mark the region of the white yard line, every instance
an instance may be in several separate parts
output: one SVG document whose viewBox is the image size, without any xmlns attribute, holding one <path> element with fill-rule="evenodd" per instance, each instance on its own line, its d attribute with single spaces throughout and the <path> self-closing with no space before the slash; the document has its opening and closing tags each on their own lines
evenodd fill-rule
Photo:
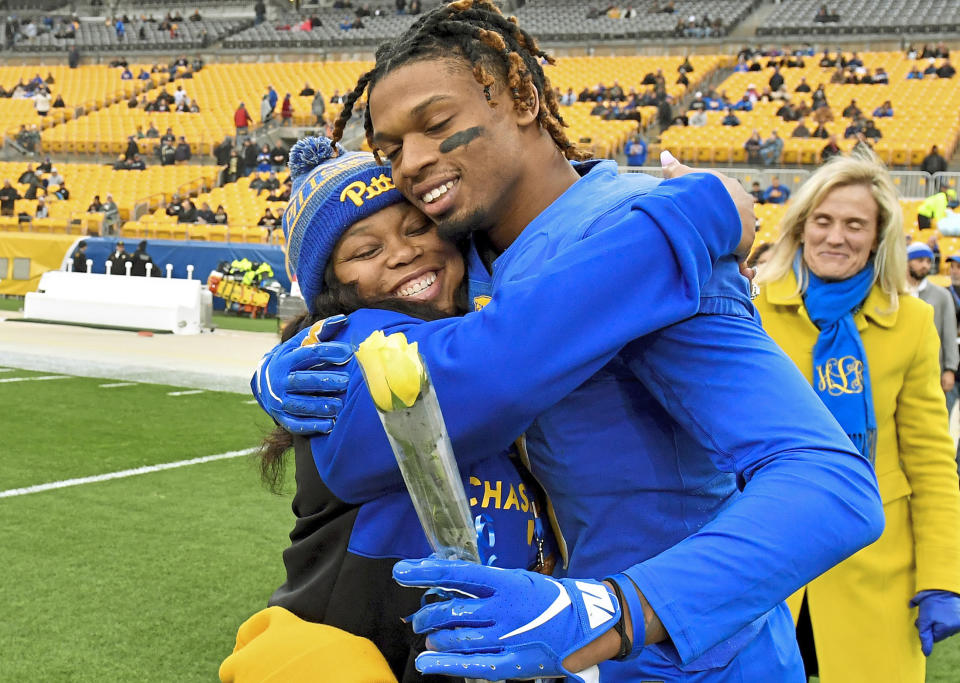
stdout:
<svg viewBox="0 0 960 683">
<path fill-rule="evenodd" d="M 97 475 L 51 482 L 27 487 L 0 491 L 0 498 L 13 497 L 57 489 L 151 473 L 219 460 L 238 457 L 250 454 L 258 450 L 256 447 L 185 460 L 142 467 Z"/>
<path fill-rule="evenodd" d="M 98 385 L 98 388 L 115 388 L 131 386 L 134 386 L 138 383 L 130 382 L 119 382 L 115 383 L 111 383 L 103 384 Z"/>
<path fill-rule="evenodd" d="M 255 405 L 259 402 L 255 399 L 252 400 L 248 400 L 243 402 L 246 404 L 251 404 Z"/>
<path fill-rule="evenodd" d="M 6 378 L 0 379 L 0 383 L 4 383 L 28 381 L 34 381 L 53 380 L 70 378 L 70 376 L 64 375 L 48 375 L 46 376 L 38 376 L 22 377 Z"/>
<path fill-rule="evenodd" d="M 0 373 L 3 373 L 12 372 L 16 370 L 15 368 L 0 368 Z"/>
<path fill-rule="evenodd" d="M 195 390 L 177 391 L 171 392 L 167 392 L 167 396 L 175 396 L 173 397 L 179 396 L 192 395 L 204 393 L 204 390 L 200 389 Z"/>
</svg>

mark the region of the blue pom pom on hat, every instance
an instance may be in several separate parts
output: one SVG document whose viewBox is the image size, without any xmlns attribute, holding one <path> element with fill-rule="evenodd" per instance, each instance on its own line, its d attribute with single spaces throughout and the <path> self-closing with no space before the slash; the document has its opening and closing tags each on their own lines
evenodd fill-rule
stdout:
<svg viewBox="0 0 960 683">
<path fill-rule="evenodd" d="M 282 223 L 286 244 L 287 271 L 295 274 L 308 309 L 314 313 L 314 299 L 324 288 L 323 276 L 328 262 L 339 239 L 352 224 L 404 199 L 393 184 L 389 166 L 378 165 L 371 153 L 347 151 L 326 137 L 309 137 L 300 140 L 291 148 L 288 163 L 291 173 L 291 199 L 284 212 Z"/>
</svg>

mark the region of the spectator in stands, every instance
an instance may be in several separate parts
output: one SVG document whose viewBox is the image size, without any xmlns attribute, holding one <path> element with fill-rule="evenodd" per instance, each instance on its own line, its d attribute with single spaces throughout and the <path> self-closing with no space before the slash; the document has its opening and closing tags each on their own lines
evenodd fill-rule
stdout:
<svg viewBox="0 0 960 683">
<path fill-rule="evenodd" d="M 39 116 L 44 117 L 47 115 L 51 106 L 51 97 L 49 91 L 44 87 L 40 89 L 34 97 L 34 106 L 36 111 Z"/>
<path fill-rule="evenodd" d="M 124 67 L 120 77 L 122 81 L 123 80 L 133 80 L 133 74 L 129 67 Z"/>
<path fill-rule="evenodd" d="M 872 79 L 872 84 L 889 84 L 889 76 L 883 67 L 877 67 Z"/>
<path fill-rule="evenodd" d="M 106 194 L 106 200 L 102 205 L 101 211 L 104 213 L 104 228 L 106 234 L 115 234 L 120 223 L 119 212 L 119 208 L 113 198 L 112 194 Z"/>
<path fill-rule="evenodd" d="M 286 166 L 288 158 L 288 151 L 279 139 L 270 151 L 270 159 L 273 169 L 278 171 L 284 169 Z"/>
<path fill-rule="evenodd" d="M 762 145 L 763 141 L 758 131 L 755 128 L 752 133 L 744 145 L 744 148 L 747 154 L 747 159 L 748 163 L 758 164 L 761 160 L 759 152 Z"/>
<path fill-rule="evenodd" d="M 766 203 L 775 204 L 784 204 L 789 199 L 790 193 L 789 188 L 780 184 L 778 177 L 774 176 L 771 180 L 771 184 L 764 193 L 764 198 Z"/>
<path fill-rule="evenodd" d="M 886 118 L 893 117 L 894 113 L 891 101 L 887 100 L 873 111 L 873 118 Z"/>
<path fill-rule="evenodd" d="M 48 155 L 37 167 L 37 171 L 40 173 L 50 173 L 52 170 L 52 161 Z"/>
<path fill-rule="evenodd" d="M 292 124 L 292 118 L 294 110 L 293 107 L 290 93 L 286 93 L 281 105 L 281 125 L 288 126 Z"/>
<path fill-rule="evenodd" d="M 95 195 L 90 205 L 88 206 L 87 211 L 89 213 L 93 213 L 102 212 L 102 203 L 99 195 Z"/>
<path fill-rule="evenodd" d="M 937 173 L 946 172 L 948 167 L 947 162 L 943 156 L 939 153 L 937 145 L 933 145 L 930 152 L 923 160 L 921 166 L 921 170 L 931 175 Z"/>
<path fill-rule="evenodd" d="M 185 223 L 197 223 L 198 212 L 196 206 L 189 197 L 185 197 L 180 204 L 181 209 L 178 215 L 177 222 L 182 224 Z"/>
<path fill-rule="evenodd" d="M 51 168 L 50 175 L 47 179 L 48 185 L 63 185 L 64 179 L 57 168 Z"/>
<path fill-rule="evenodd" d="M 125 24 L 122 19 L 117 19 L 114 25 L 116 36 L 118 41 L 123 41 L 125 37 Z"/>
<path fill-rule="evenodd" d="M 87 273 L 87 258 L 86 254 L 87 244 L 86 240 L 80 240 L 72 256 L 72 272 L 83 273 Z"/>
<path fill-rule="evenodd" d="M 219 166 L 223 166 L 227 164 L 230 156 L 233 150 L 233 145 L 232 138 L 228 135 L 219 143 L 213 147 L 212 153 L 215 158 L 216 162 Z"/>
<path fill-rule="evenodd" d="M 127 163 L 127 170 L 145 170 L 146 166 L 145 162 L 139 154 L 134 154 L 133 158 Z"/>
<path fill-rule="evenodd" d="M 151 121 L 145 134 L 146 139 L 154 139 L 160 137 L 159 131 L 155 125 L 154 121 Z"/>
<path fill-rule="evenodd" d="M 817 23 L 834 23 L 839 22 L 840 19 L 838 14 L 830 11 L 826 5 L 822 5 L 815 15 L 813 21 Z"/>
<path fill-rule="evenodd" d="M 265 21 L 267 12 L 265 3 L 261 0 L 257 0 L 254 6 L 255 16 L 255 24 L 259 24 Z"/>
<path fill-rule="evenodd" d="M 784 84 L 784 78 L 780 72 L 780 67 L 774 67 L 774 72 L 769 79 L 768 84 L 771 90 L 775 92 L 780 90 Z"/>
<path fill-rule="evenodd" d="M 280 188 L 280 183 L 276 171 L 271 171 L 265 181 L 263 182 L 262 189 L 267 191 L 268 193 L 276 190 Z"/>
<path fill-rule="evenodd" d="M 798 124 L 791 134 L 791 138 L 808 138 L 812 136 L 809 130 L 805 125 L 804 119 L 800 118 L 798 121 Z"/>
<path fill-rule="evenodd" d="M 855 119 L 861 116 L 862 112 L 857 104 L 855 99 L 851 99 L 850 103 L 842 110 L 842 117 L 847 118 Z"/>
<path fill-rule="evenodd" d="M 607 99 L 614 101 L 622 101 L 626 99 L 624 92 L 618 81 L 614 80 L 612 85 L 607 94 Z"/>
<path fill-rule="evenodd" d="M 685 72 L 680 72 L 675 82 L 677 84 L 685 86 L 689 86 L 690 82 Z"/>
<path fill-rule="evenodd" d="M 174 161 L 178 164 L 183 164 L 190 160 L 192 153 L 191 148 L 184 136 L 180 136 L 179 140 L 174 152 Z"/>
<path fill-rule="evenodd" d="M 643 166 L 647 158 L 648 149 L 646 141 L 639 135 L 634 135 L 627 144 L 625 150 L 628 166 Z"/>
<path fill-rule="evenodd" d="M 722 126 L 739 126 L 741 122 L 740 122 L 739 118 L 735 115 L 732 109 L 728 107 L 726 110 L 726 114 L 722 120 Z"/>
<path fill-rule="evenodd" d="M 236 180 L 244 175 L 243 170 L 243 164 L 242 159 L 237 151 L 233 150 L 230 154 L 226 164 L 225 173 L 226 173 L 225 182 L 235 182 Z"/>
<path fill-rule="evenodd" d="M 122 240 L 118 240 L 113 251 L 108 258 L 109 266 L 109 274 L 116 275 L 126 275 L 126 264 L 129 260 L 129 255 L 125 250 L 125 245 Z"/>
<path fill-rule="evenodd" d="M 936 61 L 934 57 L 930 57 L 928 60 L 928 66 L 924 69 L 923 73 L 926 77 L 926 75 L 937 75 Z"/>
<path fill-rule="evenodd" d="M 272 119 L 273 115 L 273 107 L 270 107 L 269 96 L 266 92 L 261 98 L 260 109 L 261 124 L 266 127 Z"/>
<path fill-rule="evenodd" d="M 325 104 L 324 97 L 321 91 L 316 91 L 311 102 L 311 113 L 316 119 L 315 123 L 319 125 L 324 122 Z"/>
<path fill-rule="evenodd" d="M 47 218 L 49 215 L 49 211 L 47 206 L 43 197 L 40 197 L 37 201 L 36 209 L 34 217 L 37 218 Z"/>
<path fill-rule="evenodd" d="M 252 120 L 242 101 L 238 107 L 234 114 L 234 121 L 237 137 L 243 136 L 247 135 L 249 126 Z"/>
<path fill-rule="evenodd" d="M 194 99 L 189 102 L 187 110 L 190 113 L 199 113 L 200 109 L 197 101 Z"/>
<path fill-rule="evenodd" d="M 128 141 L 124 155 L 124 158 L 129 161 L 136 155 L 140 152 L 139 146 L 134 135 L 128 136 Z"/>
<path fill-rule="evenodd" d="M 918 80 L 922 80 L 924 76 L 923 71 L 922 73 L 915 64 L 908 73 L 907 78 L 909 80 L 915 79 Z"/>
<path fill-rule="evenodd" d="M 811 87 L 807 82 L 805 77 L 801 77 L 800 83 L 798 85 L 795 89 L 795 92 L 804 93 L 811 92 Z"/>
<path fill-rule="evenodd" d="M 817 123 L 816 127 L 811 133 L 810 137 L 824 139 L 828 138 L 830 134 L 824 123 Z"/>
<path fill-rule="evenodd" d="M 936 71 L 938 78 L 945 78 L 943 79 L 951 78 L 955 75 L 956 71 L 950 62 L 949 59 L 945 59 L 941 65 Z"/>
<path fill-rule="evenodd" d="M 161 97 L 156 100 L 153 106 L 153 111 L 162 113 L 166 113 L 170 112 L 170 105 L 166 98 Z"/>
<path fill-rule="evenodd" d="M 873 119 L 866 120 L 862 133 L 865 137 L 875 142 L 882 138 L 882 132 L 877 128 Z"/>
<path fill-rule="evenodd" d="M 27 164 L 26 170 L 18 177 L 17 183 L 21 185 L 28 184 L 32 183 L 38 179 L 37 175 L 33 168 L 32 164 Z"/>
<path fill-rule="evenodd" d="M 844 138 L 848 139 L 855 138 L 865 130 L 865 120 L 859 116 L 848 125 L 844 132 Z"/>
<path fill-rule="evenodd" d="M 168 127 L 165 132 L 163 136 L 161 136 L 161 142 L 167 142 L 173 145 L 176 141 L 176 137 L 171 127 Z"/>
<path fill-rule="evenodd" d="M 772 130 L 770 136 L 762 144 L 759 151 L 760 157 L 763 163 L 768 166 L 776 164 L 780 162 L 784 144 L 782 139 L 779 136 L 776 130 Z"/>
<path fill-rule="evenodd" d="M 62 97 L 59 93 L 54 100 L 51 106 L 54 108 L 65 108 L 65 103 Z"/>
<path fill-rule="evenodd" d="M 178 193 L 174 192 L 170 201 L 165 207 L 165 214 L 168 216 L 178 217 L 182 209 L 182 201 Z"/>
<path fill-rule="evenodd" d="M 761 204 L 765 204 L 766 202 L 765 194 L 760 185 L 759 181 L 753 181 L 750 192 L 751 196 L 753 196 L 756 203 Z"/>
<path fill-rule="evenodd" d="M 332 96 L 331 94 L 330 103 L 333 104 L 342 104 L 343 100 L 343 96 L 340 94 L 338 89 L 334 89 Z"/>
<path fill-rule="evenodd" d="M 244 141 L 242 149 L 243 167 L 243 175 L 246 175 L 252 172 L 257 166 L 257 162 L 259 154 L 259 150 L 255 144 L 249 139 Z"/>
<path fill-rule="evenodd" d="M 176 146 L 164 136 L 158 149 L 160 161 L 162 166 L 166 166 L 173 165 L 176 161 Z"/>
<path fill-rule="evenodd" d="M 265 173 L 270 171 L 272 167 L 271 164 L 271 155 L 269 145 L 263 144 L 256 158 L 257 167 L 257 171 L 261 173 Z"/>
<path fill-rule="evenodd" d="M 707 125 L 707 116 L 706 111 L 701 109 L 702 110 L 695 110 L 688 118 L 689 125 L 693 127 L 703 127 Z"/>
<path fill-rule="evenodd" d="M 572 104 L 578 100 L 572 88 L 568 88 L 566 93 L 562 94 L 559 99 L 560 104 L 564 106 L 572 106 Z"/>
<path fill-rule="evenodd" d="M 268 232 L 273 232 L 271 231 L 278 226 L 278 222 L 276 217 L 268 206 L 256 225 L 268 228 Z"/>
<path fill-rule="evenodd" d="M 214 216 L 214 223 L 220 225 L 226 225 L 228 222 L 228 216 L 222 204 L 218 206 L 216 212 Z"/>
<path fill-rule="evenodd" d="M 795 110 L 793 106 L 789 101 L 785 101 L 783 105 L 776 111 L 776 115 L 786 122 L 791 122 L 799 120 L 800 117 Z"/>
<path fill-rule="evenodd" d="M 604 117 L 610 110 L 610 103 L 606 101 L 602 101 L 596 103 L 594 107 L 590 111 L 590 115 Z"/>
<path fill-rule="evenodd" d="M 932 221 L 942 219 L 946 214 L 948 208 L 954 209 L 959 205 L 956 190 L 950 188 L 940 192 L 936 193 L 928 197 L 919 205 L 917 218 L 918 226 L 920 230 L 928 229 L 932 227 Z"/>
<path fill-rule="evenodd" d="M 730 108 L 737 111 L 752 111 L 753 107 L 753 103 L 750 98 L 748 94 L 744 94 L 741 99 Z"/>
<path fill-rule="evenodd" d="M 214 223 L 215 215 L 207 202 L 203 202 L 197 213 L 198 222 L 209 224 Z"/>
</svg>

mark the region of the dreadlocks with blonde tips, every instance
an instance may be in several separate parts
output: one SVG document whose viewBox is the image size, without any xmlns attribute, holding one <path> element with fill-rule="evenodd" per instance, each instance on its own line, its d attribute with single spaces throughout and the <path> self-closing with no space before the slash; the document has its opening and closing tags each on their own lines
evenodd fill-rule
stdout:
<svg viewBox="0 0 960 683">
<path fill-rule="evenodd" d="M 397 68 L 418 58 L 443 57 L 455 52 L 471 63 L 473 75 L 493 107 L 490 90 L 500 76 L 511 93 L 517 111 L 528 110 L 539 97 L 538 121 L 568 159 L 581 160 L 591 157 L 589 152 L 578 149 L 568 138 L 563 129 L 567 126 L 560 113 L 559 103 L 539 60 L 554 64 L 554 59 L 540 48 L 536 40 L 518 25 L 515 17 L 505 17 L 490 0 L 459 0 L 439 7 L 424 15 L 396 41 L 382 45 L 376 52 L 375 67 L 360 77 L 355 88 L 344 99 L 342 110 L 335 123 L 332 138 L 339 142 L 356 102 L 382 78 Z M 379 153 L 372 141 L 373 129 L 368 106 L 364 115 L 364 127 L 367 141 L 379 161 Z"/>
</svg>

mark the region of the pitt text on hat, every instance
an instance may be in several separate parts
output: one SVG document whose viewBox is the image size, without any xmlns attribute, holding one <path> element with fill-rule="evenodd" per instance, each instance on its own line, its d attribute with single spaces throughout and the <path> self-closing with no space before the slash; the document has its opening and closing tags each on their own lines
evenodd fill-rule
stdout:
<svg viewBox="0 0 960 683">
<path fill-rule="evenodd" d="M 382 173 L 379 176 L 371 177 L 368 184 L 360 180 L 351 183 L 344 188 L 340 196 L 340 201 L 345 202 L 348 198 L 357 207 L 361 207 L 366 199 L 371 199 L 387 191 L 395 188 L 392 178 Z"/>
</svg>

